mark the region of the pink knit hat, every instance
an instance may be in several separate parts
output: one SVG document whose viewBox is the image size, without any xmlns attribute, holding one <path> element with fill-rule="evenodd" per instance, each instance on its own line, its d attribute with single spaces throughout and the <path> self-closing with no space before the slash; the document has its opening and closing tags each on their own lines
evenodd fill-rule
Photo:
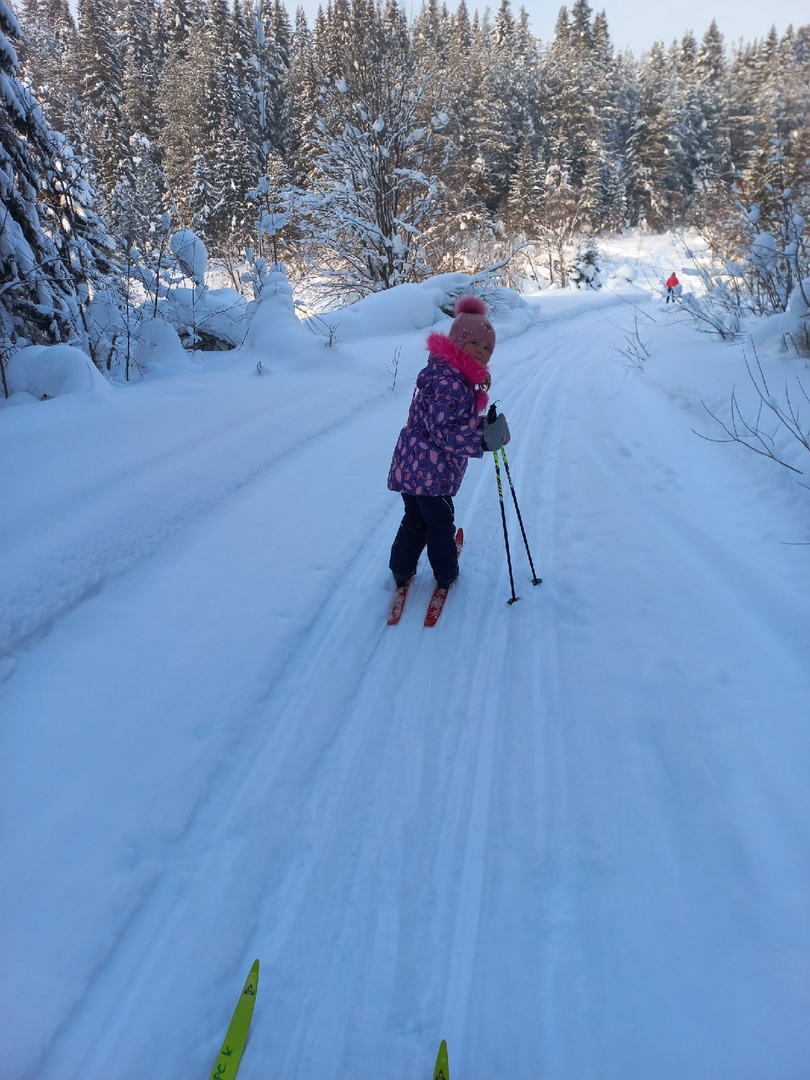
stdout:
<svg viewBox="0 0 810 1080">
<path fill-rule="evenodd" d="M 469 341 L 476 341 L 488 343 L 494 349 L 496 336 L 493 326 L 487 318 L 487 308 L 485 303 L 478 297 L 471 295 L 463 295 L 457 299 L 454 309 L 456 316 L 448 335 L 451 341 L 462 347 Z"/>
</svg>

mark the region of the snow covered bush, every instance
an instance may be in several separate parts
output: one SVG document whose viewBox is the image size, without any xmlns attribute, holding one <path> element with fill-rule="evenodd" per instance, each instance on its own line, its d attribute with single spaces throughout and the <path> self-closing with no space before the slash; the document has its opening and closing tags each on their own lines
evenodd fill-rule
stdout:
<svg viewBox="0 0 810 1080">
<path fill-rule="evenodd" d="M 810 177 L 805 158 L 789 139 L 775 140 L 758 163 L 758 170 L 745 182 L 739 178 L 730 188 L 719 185 L 705 201 L 700 228 L 714 258 L 709 294 L 713 305 L 739 315 L 770 315 L 787 311 L 795 295 L 799 294 L 806 310 L 810 304 L 810 247 L 806 226 L 810 205 Z"/>
<path fill-rule="evenodd" d="M 100 292 L 117 293 L 121 274 L 116 255 L 116 242 L 94 208 L 95 197 L 88 181 L 86 164 L 74 154 L 65 137 L 52 129 L 33 95 L 17 78 L 18 60 L 13 42 L 21 37 L 21 28 L 5 0 L 0 0 L 0 283 L 0 358 L 5 362 L 16 349 L 29 345 L 68 342 L 84 348 L 99 368 L 104 364 L 87 305 Z"/>
<path fill-rule="evenodd" d="M 707 412 L 724 433 L 716 437 L 700 436 L 716 442 L 734 442 L 761 456 L 776 462 L 796 474 L 803 475 L 796 453 L 798 449 L 810 454 L 810 421 L 807 416 L 810 405 L 810 384 L 797 375 L 794 381 L 785 383 L 783 394 L 772 392 L 759 356 L 755 349 L 753 360 L 744 354 L 749 380 L 756 396 L 748 406 L 744 406 L 736 389 L 732 392 L 727 419 L 721 418 L 704 404 Z"/>
<path fill-rule="evenodd" d="M 5 0 L 0 0 L 0 284 L 0 355 L 9 355 L 12 348 L 29 343 L 49 343 L 74 339 L 80 337 L 78 301 L 69 271 L 60 258 L 56 243 L 44 226 L 50 207 L 43 197 L 46 178 L 53 172 L 56 139 L 33 96 L 17 79 L 18 58 L 13 43 L 22 37 L 21 27 Z"/>
<path fill-rule="evenodd" d="M 204 285 L 190 287 L 175 286 L 159 299 L 157 309 L 167 324 L 175 330 L 185 348 L 192 350 L 211 351 L 228 351 L 240 344 L 244 337 L 248 318 L 248 305 L 244 297 L 233 289 L 211 289 Z"/>
<path fill-rule="evenodd" d="M 208 267 L 208 253 L 205 244 L 193 231 L 187 228 L 182 228 L 172 235 L 170 244 L 171 250 L 183 272 L 189 278 L 198 286 L 203 285 Z"/>
<path fill-rule="evenodd" d="M 67 394 L 103 391 L 108 388 L 107 382 L 87 356 L 81 349 L 68 345 L 53 346 L 29 346 L 16 351 L 8 363 L 6 373 L 9 394 L 29 395 L 36 400 L 47 400 Z"/>
<path fill-rule="evenodd" d="M 594 247 L 590 246 L 576 252 L 570 268 L 569 275 L 570 279 L 577 288 L 584 288 L 599 289 L 601 285 L 601 272 L 598 253 Z"/>
<path fill-rule="evenodd" d="M 212 289 L 205 282 L 209 262 L 207 246 L 194 231 L 184 228 L 171 232 L 168 219 L 164 224 L 164 234 L 155 256 L 148 258 L 133 250 L 131 297 L 133 304 L 128 316 L 127 333 L 131 334 L 143 322 L 161 318 L 188 350 L 213 351 L 228 351 L 239 345 L 244 338 L 248 321 L 248 303 L 238 291 L 228 288 Z"/>
</svg>

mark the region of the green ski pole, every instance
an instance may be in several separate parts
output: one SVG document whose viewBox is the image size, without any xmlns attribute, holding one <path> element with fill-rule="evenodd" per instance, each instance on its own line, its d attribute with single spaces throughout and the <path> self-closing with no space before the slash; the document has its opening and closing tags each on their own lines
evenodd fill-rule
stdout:
<svg viewBox="0 0 810 1080">
<path fill-rule="evenodd" d="M 493 455 L 495 466 L 496 477 L 498 494 L 500 505 L 506 552 L 511 589 L 511 598 L 506 602 L 511 605 L 520 598 L 516 596 L 509 543 L 504 500 L 503 493 L 498 456 L 499 451 L 495 451 Z"/>
</svg>

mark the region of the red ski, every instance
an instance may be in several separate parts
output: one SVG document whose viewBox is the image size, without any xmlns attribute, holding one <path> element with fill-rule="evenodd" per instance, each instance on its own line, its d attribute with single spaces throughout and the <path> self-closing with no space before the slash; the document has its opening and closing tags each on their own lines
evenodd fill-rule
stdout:
<svg viewBox="0 0 810 1080">
<path fill-rule="evenodd" d="M 408 584 L 396 588 L 394 598 L 388 620 L 388 626 L 396 625 L 400 621 L 407 597 L 409 587 L 411 582 L 406 583 Z"/>
<path fill-rule="evenodd" d="M 434 590 L 429 603 L 425 617 L 424 626 L 429 627 L 435 626 L 440 616 L 449 592 L 449 588 L 442 588 L 437 585 Z M 464 541 L 463 530 L 459 527 L 455 538 L 457 555 L 460 556 Z"/>
</svg>

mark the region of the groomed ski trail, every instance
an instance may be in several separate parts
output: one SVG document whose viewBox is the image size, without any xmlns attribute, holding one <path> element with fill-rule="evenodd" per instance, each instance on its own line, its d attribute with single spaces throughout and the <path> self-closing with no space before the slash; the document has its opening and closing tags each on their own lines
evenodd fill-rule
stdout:
<svg viewBox="0 0 810 1080">
<path fill-rule="evenodd" d="M 156 635 L 150 662 L 171 664 L 171 634 L 198 635 L 200 670 L 164 674 L 152 695 L 137 689 L 129 726 L 144 706 L 172 715 L 171 693 L 199 695 L 198 761 L 161 766 L 153 796 L 163 806 L 173 766 L 200 770 L 198 800 L 168 822 L 122 820 L 133 866 L 156 849 L 163 855 L 141 896 L 126 896 L 127 865 L 120 864 L 120 930 L 91 964 L 81 992 L 34 1065 L 37 1080 L 102 1075 L 128 1080 L 163 1067 L 162 1079 L 206 1073 L 233 999 L 221 992 L 254 954 L 262 959 L 263 985 L 240 1078 L 279 1076 L 343 1080 L 375 1062 L 382 1077 L 424 1075 L 427 1049 L 447 1037 L 456 1078 L 689 1077 L 739 1076 L 746 1063 L 787 1051 L 803 996 L 800 957 L 769 970 L 780 929 L 756 911 L 775 911 L 799 927 L 798 898 L 780 888 L 796 869 L 800 759 L 787 764 L 758 720 L 804 691 L 802 606 L 779 581 L 778 566 L 761 567 L 756 537 L 729 554 L 722 527 L 731 517 L 746 464 L 694 439 L 680 409 L 606 353 L 604 316 L 594 311 L 542 326 L 498 348 L 496 394 L 513 431 L 509 460 L 542 586 L 533 589 L 514 516 L 509 524 L 519 603 L 511 607 L 491 458 L 472 465 L 455 505 L 466 536 L 461 579 L 435 631 L 421 626 L 432 579 L 422 565 L 396 631 L 384 625 L 391 587 L 385 567 L 400 508 L 383 483 L 405 398 L 378 404 L 391 418 L 390 439 L 362 409 L 313 444 L 282 453 L 199 519 L 196 534 L 168 538 L 157 555 L 47 628 L 20 664 L 39 662 L 59 674 L 58 655 L 87 664 L 105 637 L 124 634 L 127 604 L 153 605 L 169 622 Z M 293 503 L 290 544 L 273 532 L 273 510 L 284 497 L 285 454 L 336 462 L 330 483 L 313 481 L 318 503 Z M 217 633 L 239 634 L 240 617 L 260 604 L 268 563 L 278 575 L 262 640 L 246 640 L 239 668 L 217 660 Z M 212 568 L 226 549 L 241 571 L 216 585 L 183 577 L 189 545 L 207 550 Z M 329 534 L 329 502 L 357 494 L 358 526 L 349 538 Z M 748 701 L 744 668 L 755 661 L 772 666 L 776 701 Z M 666 688 L 694 680 L 692 714 L 676 715 L 668 707 Z M 762 625 L 756 600 L 778 589 L 784 604 L 780 626 Z M 716 498 L 689 491 L 696 469 L 717 474 Z M 700 1042 L 707 1025 L 722 1030 L 726 1053 Z M 97 709 L 114 688 L 103 680 L 83 702 Z M 750 847 L 750 836 L 786 836 L 778 850 Z M 686 947 L 708 960 L 699 971 L 681 960 Z M 82 696 L 71 702 L 68 723 L 80 722 Z M 161 757 L 184 749 L 167 735 Z M 139 852 L 141 828 L 159 837 Z M 737 938 L 753 922 L 757 932 L 746 945 Z"/>
</svg>

